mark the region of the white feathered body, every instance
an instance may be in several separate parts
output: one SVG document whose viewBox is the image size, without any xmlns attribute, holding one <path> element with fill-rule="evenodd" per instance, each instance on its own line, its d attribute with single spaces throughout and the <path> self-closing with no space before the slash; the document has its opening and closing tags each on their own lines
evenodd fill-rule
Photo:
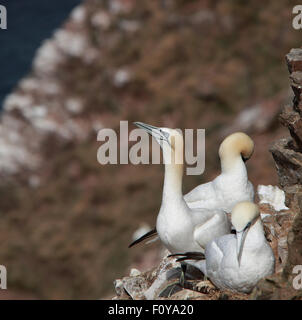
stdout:
<svg viewBox="0 0 302 320">
<path fill-rule="evenodd" d="M 219 208 L 225 212 L 229 213 L 238 202 L 247 201 L 254 201 L 254 187 L 248 179 L 247 172 L 244 162 L 240 159 L 236 165 L 235 163 L 233 169 L 228 172 L 223 172 L 212 181 L 198 186 L 184 196 L 184 198 L 190 208 L 203 208 L 214 209 Z"/>
<path fill-rule="evenodd" d="M 242 253 L 241 262 L 239 267 L 237 256 L 237 245 L 236 236 L 233 234 L 226 235 L 214 240 L 207 245 L 205 253 L 206 260 L 201 262 L 199 266 L 206 276 L 210 278 L 213 283 L 220 289 L 228 289 L 240 292 L 249 293 L 254 287 L 260 279 L 274 272 L 275 260 L 273 252 L 265 238 L 262 225 L 260 218 L 250 229 L 246 237 Z"/>
<path fill-rule="evenodd" d="M 189 208 L 183 199 L 175 199 L 172 201 L 167 202 L 163 201 L 159 214 L 158 214 L 156 227 L 158 234 L 162 242 L 171 253 L 187 252 L 190 251 L 204 252 L 207 243 L 215 238 L 230 233 L 230 224 L 227 217 L 223 211 L 219 210 L 211 210 L 205 209 L 193 210 Z"/>
</svg>

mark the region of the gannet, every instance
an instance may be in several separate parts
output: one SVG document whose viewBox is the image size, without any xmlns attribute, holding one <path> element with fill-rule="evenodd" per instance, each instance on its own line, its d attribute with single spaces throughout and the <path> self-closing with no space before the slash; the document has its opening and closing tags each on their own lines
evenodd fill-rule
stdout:
<svg viewBox="0 0 302 320">
<path fill-rule="evenodd" d="M 211 181 L 207 183 L 198 186 L 184 196 L 185 200 L 191 208 L 220 208 L 229 214 L 236 203 L 243 201 L 254 201 L 254 191 L 253 186 L 248 179 L 245 163 L 251 156 L 254 149 L 254 145 L 253 141 L 249 136 L 242 132 L 237 132 L 230 135 L 224 139 L 219 148 L 219 154 L 221 165 L 221 174 Z"/>
<path fill-rule="evenodd" d="M 221 209 L 228 213 L 230 212 L 236 203 L 243 201 L 254 201 L 254 187 L 248 179 L 245 163 L 252 155 L 254 148 L 254 144 L 251 138 L 243 132 L 236 132 L 226 137 L 221 144 L 219 148 L 219 155 L 221 163 L 221 174 L 211 181 L 196 187 L 184 196 L 184 199 L 190 208 Z M 129 248 L 147 239 L 149 239 L 157 235 L 156 228 L 155 228 L 149 233 L 142 236 L 130 244 Z"/>
<path fill-rule="evenodd" d="M 134 123 L 146 131 L 155 138 L 160 145 L 163 153 L 163 157 L 165 165 L 165 171 L 162 201 L 156 224 L 156 230 L 161 241 L 164 245 L 171 253 L 189 251 L 196 251 L 203 252 L 207 243 L 216 237 L 226 234 L 230 232 L 230 225 L 226 215 L 222 210 L 194 209 L 189 208 L 183 197 L 182 190 L 183 166 L 183 136 L 176 130 L 165 128 L 159 128 L 139 122 Z"/>
<path fill-rule="evenodd" d="M 239 202 L 233 209 L 231 215 L 232 224 L 236 231 L 236 235 L 232 234 L 225 235 L 212 241 L 207 244 L 204 256 L 199 253 L 192 253 L 180 254 L 178 261 L 183 261 L 188 259 L 197 260 L 204 259 L 192 264 L 198 267 L 219 289 L 228 289 L 240 292 L 249 293 L 254 287 L 260 279 L 274 272 L 275 260 L 273 252 L 265 237 L 259 209 L 257 205 L 251 202 Z"/>
</svg>

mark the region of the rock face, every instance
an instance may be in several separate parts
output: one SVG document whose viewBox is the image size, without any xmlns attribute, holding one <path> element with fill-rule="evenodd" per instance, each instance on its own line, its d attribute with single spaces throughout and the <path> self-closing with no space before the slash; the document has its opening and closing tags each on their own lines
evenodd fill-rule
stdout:
<svg viewBox="0 0 302 320">
<path fill-rule="evenodd" d="M 302 298 L 302 290 L 295 290 L 293 287 L 293 279 L 295 276 L 292 269 L 297 265 L 302 265 L 302 168 L 302 49 L 292 49 L 286 58 L 290 74 L 291 86 L 294 93 L 294 97 L 292 105 L 285 106 L 280 116 L 281 123 L 288 128 L 291 137 L 282 139 L 274 143 L 270 150 L 275 161 L 280 185 L 285 192 L 286 196 L 286 205 L 291 208 L 293 216 L 293 222 L 287 236 L 288 252 L 288 257 L 283 272 L 268 279 L 260 282 L 254 292 L 253 297 L 257 299 L 293 299 Z"/>
</svg>

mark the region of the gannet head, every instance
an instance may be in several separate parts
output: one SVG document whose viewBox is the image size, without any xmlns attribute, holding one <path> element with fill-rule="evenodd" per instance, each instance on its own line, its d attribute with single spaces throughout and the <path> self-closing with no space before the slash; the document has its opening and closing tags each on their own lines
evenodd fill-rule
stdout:
<svg viewBox="0 0 302 320">
<path fill-rule="evenodd" d="M 183 163 L 177 161 L 181 161 L 182 157 L 183 149 L 183 138 L 182 133 L 175 129 L 165 128 L 161 128 L 140 122 L 134 122 L 134 124 L 138 127 L 143 129 L 152 136 L 153 136 L 161 147 L 163 151 L 164 155 L 167 154 L 172 151 L 176 154 L 177 160 L 176 164 L 177 163 Z"/>
<path fill-rule="evenodd" d="M 254 203 L 246 201 L 247 202 L 241 202 L 236 204 L 232 211 L 231 216 L 231 221 L 236 231 L 237 241 L 237 256 L 239 267 L 240 265 L 241 257 L 245 239 L 248 232 L 250 228 L 257 220 L 260 216 L 260 211 L 258 206 Z"/>
<path fill-rule="evenodd" d="M 231 156 L 231 157 L 236 156 L 240 156 L 240 154 L 243 160 L 243 161 L 247 161 L 252 155 L 254 148 L 254 143 L 252 139 L 246 134 L 242 132 L 236 132 L 226 137 L 221 144 L 219 150 L 219 155 L 221 160 L 222 160 Z"/>
</svg>

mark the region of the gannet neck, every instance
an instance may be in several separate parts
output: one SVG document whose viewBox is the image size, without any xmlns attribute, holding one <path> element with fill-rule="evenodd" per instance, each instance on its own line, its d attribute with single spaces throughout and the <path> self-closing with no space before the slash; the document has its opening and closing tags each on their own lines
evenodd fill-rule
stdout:
<svg viewBox="0 0 302 320">
<path fill-rule="evenodd" d="M 183 198 L 182 188 L 183 170 L 182 155 L 183 157 L 183 147 L 182 142 L 179 142 L 178 147 L 176 150 L 166 147 L 163 148 L 163 157 L 165 165 L 165 172 L 163 192 L 163 201 L 169 201 L 182 200 Z"/>
<path fill-rule="evenodd" d="M 242 159 L 240 154 L 233 154 L 231 153 L 221 159 L 221 173 L 224 174 L 237 174 L 235 173 L 242 175 L 242 174 L 247 175 L 247 172 L 245 164 Z"/>
<path fill-rule="evenodd" d="M 183 163 L 184 159 L 183 158 L 183 137 L 181 131 L 174 129 L 164 128 L 160 128 L 140 122 L 136 122 L 135 124 L 146 131 L 152 136 L 154 137 L 161 147 L 163 154 L 163 158 L 165 166 L 165 173 L 163 193 L 163 202 L 167 201 L 171 203 L 178 199 L 184 202 L 183 198 L 182 189 Z"/>
<path fill-rule="evenodd" d="M 241 132 L 237 132 L 230 135 L 224 139 L 219 148 L 219 155 L 221 162 L 221 168 L 222 172 L 229 172 L 237 169 L 238 165 L 242 167 L 244 163 L 242 159 L 246 160 L 250 158 L 253 152 L 254 148 L 254 144 L 252 140 L 249 136 Z"/>
<path fill-rule="evenodd" d="M 163 188 L 163 200 L 167 200 L 172 198 L 176 200 L 177 199 L 181 199 L 183 198 L 182 189 L 183 167 L 183 165 L 170 164 L 166 164 L 165 167 L 164 187 Z"/>
</svg>

